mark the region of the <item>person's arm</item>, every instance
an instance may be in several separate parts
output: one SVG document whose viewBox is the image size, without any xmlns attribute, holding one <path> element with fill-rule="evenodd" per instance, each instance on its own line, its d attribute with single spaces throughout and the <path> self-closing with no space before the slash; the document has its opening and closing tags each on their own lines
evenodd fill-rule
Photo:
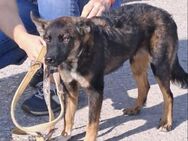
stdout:
<svg viewBox="0 0 188 141">
<path fill-rule="evenodd" d="M 19 10 L 17 10 L 16 1 L 14 0 L 1 0 L 0 3 L 0 28 L 4 33 L 10 37 L 10 38 L 15 39 L 16 37 L 15 35 L 18 33 L 26 33 L 26 31 L 20 18 L 17 11 Z"/>
<path fill-rule="evenodd" d="M 26 52 L 28 56 L 31 60 L 36 59 L 36 58 L 42 47 L 42 44 L 45 44 L 41 37 L 29 34 L 27 32 L 19 16 L 17 7 L 16 0 L 0 0 L 0 30 L 2 31 L 8 36 L 16 42 L 19 46 L 21 48 Z"/>
<path fill-rule="evenodd" d="M 104 11 L 109 10 L 111 6 L 114 2 L 116 0 L 91 0 L 84 6 L 81 16 L 84 17 L 90 18 L 94 16 L 101 16 Z"/>
</svg>

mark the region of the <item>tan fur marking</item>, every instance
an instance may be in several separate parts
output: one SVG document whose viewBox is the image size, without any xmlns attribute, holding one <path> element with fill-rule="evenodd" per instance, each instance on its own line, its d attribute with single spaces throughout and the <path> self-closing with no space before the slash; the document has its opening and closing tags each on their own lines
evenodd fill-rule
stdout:
<svg viewBox="0 0 188 141">
<path fill-rule="evenodd" d="M 124 111 L 125 114 L 137 114 L 140 110 L 144 104 L 145 101 L 149 90 L 149 83 L 147 77 L 147 73 L 149 58 L 148 53 L 144 50 L 139 50 L 134 58 L 133 57 L 134 61 L 131 65 L 131 67 L 133 74 L 134 78 L 135 78 L 138 89 L 138 97 L 135 103 L 134 107 L 126 109 Z"/>
<path fill-rule="evenodd" d="M 67 94 L 67 99 L 66 103 L 67 101 L 66 105 L 67 103 L 66 107 L 65 122 L 65 128 L 62 134 L 65 135 L 71 135 L 72 127 L 73 129 L 74 119 L 75 113 L 77 108 L 78 100 L 78 89 L 77 87 L 74 91 L 72 88 L 70 90 L 69 87 L 70 86 L 66 85 L 66 89 L 67 87 L 69 91 L 69 94 Z"/>
<path fill-rule="evenodd" d="M 164 126 L 172 126 L 173 112 L 173 99 L 170 99 L 172 98 L 168 95 L 170 95 L 166 89 L 161 83 L 160 80 L 156 79 L 162 92 L 164 101 L 163 113 L 161 121 L 161 123 L 165 123 Z"/>
<path fill-rule="evenodd" d="M 92 123 L 87 126 L 86 136 L 85 137 L 84 141 L 96 141 L 97 135 L 99 124 L 99 120 L 97 120 L 97 121 Z"/>
<path fill-rule="evenodd" d="M 77 81 L 78 81 L 81 86 L 85 88 L 89 87 L 90 85 L 89 81 L 87 79 L 76 72 L 71 72 L 71 74 L 72 78 L 73 78 Z"/>
<path fill-rule="evenodd" d="M 138 52 L 134 58 L 134 62 L 131 66 L 132 71 L 137 84 L 138 90 L 138 99 L 136 100 L 136 104 L 137 106 L 141 106 L 142 107 L 144 103 L 144 101 L 147 96 L 147 95 L 149 88 L 149 83 L 147 77 L 147 72 L 149 59 L 148 52 L 145 51 L 145 50 L 142 50 L 138 51 Z"/>
</svg>

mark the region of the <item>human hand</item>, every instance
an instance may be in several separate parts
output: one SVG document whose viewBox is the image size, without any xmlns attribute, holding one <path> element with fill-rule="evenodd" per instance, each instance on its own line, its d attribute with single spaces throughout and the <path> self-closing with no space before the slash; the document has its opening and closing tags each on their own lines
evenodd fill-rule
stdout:
<svg viewBox="0 0 188 141">
<path fill-rule="evenodd" d="M 42 47 L 46 46 L 46 44 L 44 40 L 39 36 L 34 35 L 26 33 L 19 36 L 21 37 L 17 38 L 20 40 L 17 40 L 17 44 L 18 44 L 20 48 L 24 50 L 28 56 L 31 61 L 36 60 L 36 59 L 38 56 L 42 48 Z"/>
<path fill-rule="evenodd" d="M 111 4 L 112 0 L 90 0 L 84 7 L 82 12 L 81 17 L 85 17 L 90 18 L 96 16 L 101 16 L 103 12 L 109 10 L 109 7 L 110 9 L 112 2 Z"/>
</svg>

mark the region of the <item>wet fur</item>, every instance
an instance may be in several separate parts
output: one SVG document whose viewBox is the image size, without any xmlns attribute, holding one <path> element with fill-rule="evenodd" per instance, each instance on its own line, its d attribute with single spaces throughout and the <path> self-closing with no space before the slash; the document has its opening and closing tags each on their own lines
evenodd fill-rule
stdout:
<svg viewBox="0 0 188 141">
<path fill-rule="evenodd" d="M 178 45 L 177 27 L 170 14 L 163 10 L 146 4 L 125 5 L 117 10 L 106 13 L 106 16 L 88 19 L 77 17 L 63 17 L 51 22 L 47 22 L 33 17 L 33 20 L 36 24 L 39 31 L 46 41 L 47 45 L 47 53 L 45 59 L 46 65 L 58 67 L 58 68 L 61 73 L 62 79 L 69 90 L 67 101 L 67 110 L 65 118 L 66 126 L 62 135 L 65 136 L 71 134 L 78 97 L 77 86 L 81 85 L 85 90 L 88 95 L 89 109 L 89 120 L 86 134 L 85 141 L 92 141 L 96 140 L 103 97 L 104 81 L 104 75 L 116 70 L 127 60 L 130 60 L 131 67 L 138 89 L 138 96 L 134 107 L 125 109 L 123 110 L 124 114 L 133 115 L 139 113 L 146 100 L 150 85 L 147 78 L 147 69 L 149 64 L 163 95 L 164 101 L 164 111 L 158 127 L 167 130 L 171 130 L 173 121 L 173 95 L 170 89 L 170 81 L 176 82 L 185 88 L 188 87 L 188 75 L 182 68 L 179 63 L 177 55 Z"/>
</svg>

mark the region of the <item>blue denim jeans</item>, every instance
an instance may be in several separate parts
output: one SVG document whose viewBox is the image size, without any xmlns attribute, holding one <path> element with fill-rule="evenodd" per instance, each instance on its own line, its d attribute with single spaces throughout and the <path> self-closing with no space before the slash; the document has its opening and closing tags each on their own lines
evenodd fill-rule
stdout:
<svg viewBox="0 0 188 141">
<path fill-rule="evenodd" d="M 42 18 L 47 19 L 54 19 L 61 16 L 79 16 L 84 6 L 89 0 L 38 0 L 38 5 L 31 2 L 33 0 L 17 0 L 17 3 L 19 11 L 20 16 L 28 32 L 32 34 L 38 34 L 35 27 L 30 18 L 30 11 L 34 11 L 34 13 L 39 14 Z M 7 66 L 11 64 L 19 64 L 23 62 L 24 59 L 25 61 L 26 56 L 25 52 L 19 48 L 17 44 L 12 40 L 6 36 L 3 32 L 0 31 L 0 69 Z M 112 8 L 116 8 L 120 6 L 121 2 L 121 0 L 116 0 L 116 1 L 112 7 Z"/>
<path fill-rule="evenodd" d="M 39 12 L 41 17 L 47 19 L 52 19 L 63 16 L 80 16 L 82 10 L 84 6 L 90 0 L 54 0 L 56 1 L 50 0 L 38 0 L 38 4 Z M 121 0 L 116 0 L 116 2 L 112 5 L 112 9 L 115 8 L 119 7 L 121 4 Z"/>
</svg>

